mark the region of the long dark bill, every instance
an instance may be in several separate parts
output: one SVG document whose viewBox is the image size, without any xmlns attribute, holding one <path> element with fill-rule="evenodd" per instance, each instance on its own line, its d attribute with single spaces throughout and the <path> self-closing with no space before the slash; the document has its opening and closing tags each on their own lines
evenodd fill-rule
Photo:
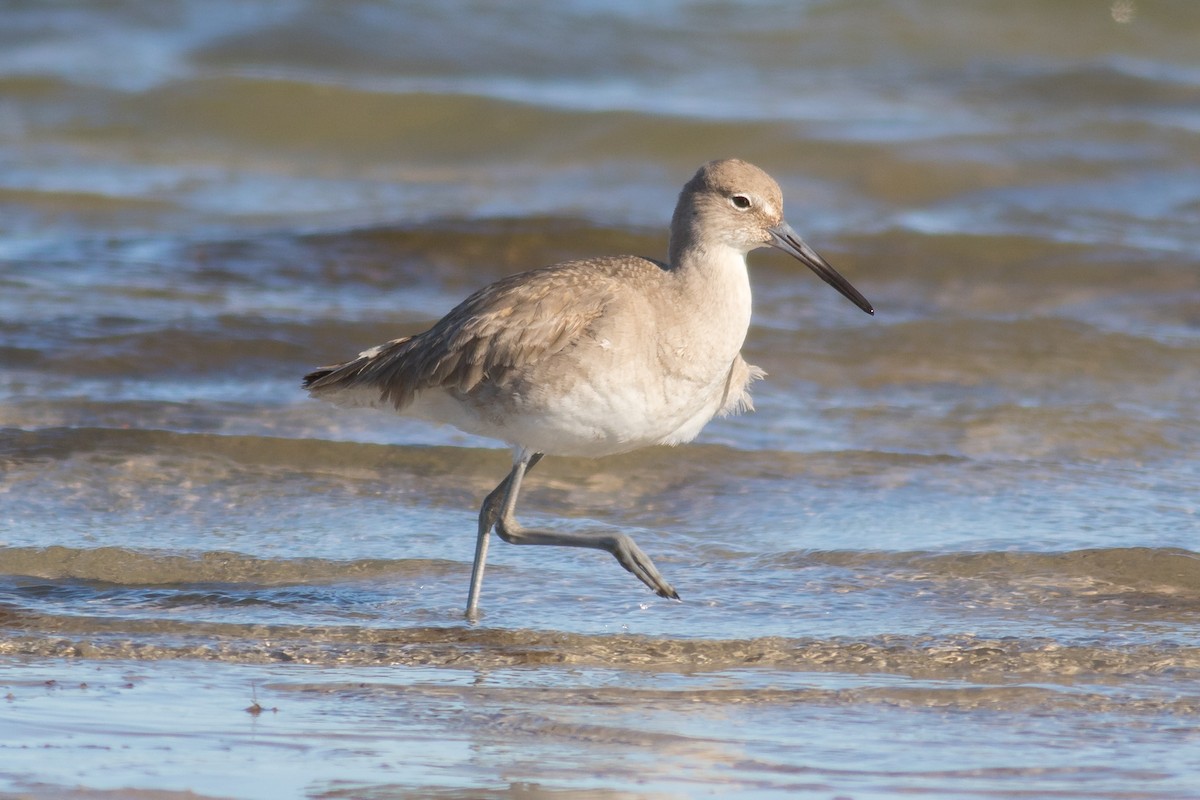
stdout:
<svg viewBox="0 0 1200 800">
<path fill-rule="evenodd" d="M 868 314 L 874 315 L 874 309 L 864 296 L 815 251 L 801 239 L 787 223 L 784 222 L 769 230 L 773 238 L 771 245 L 791 255 L 807 266 L 823 280 Z"/>
</svg>

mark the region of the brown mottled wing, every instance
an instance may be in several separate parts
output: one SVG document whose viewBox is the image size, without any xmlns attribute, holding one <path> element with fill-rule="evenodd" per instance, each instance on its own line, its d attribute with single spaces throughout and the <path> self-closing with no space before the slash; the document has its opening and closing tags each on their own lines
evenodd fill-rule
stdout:
<svg viewBox="0 0 1200 800">
<path fill-rule="evenodd" d="M 377 389 L 381 402 L 400 410 L 409 404 L 417 392 L 435 387 L 469 393 L 485 381 L 503 385 L 514 371 L 558 354 L 573 345 L 604 311 L 613 293 L 615 259 L 601 259 L 559 265 L 511 276 L 474 293 L 426 332 L 390 342 L 367 351 L 352 361 L 316 370 L 305 378 L 303 386 L 315 395 L 351 389 Z"/>
</svg>

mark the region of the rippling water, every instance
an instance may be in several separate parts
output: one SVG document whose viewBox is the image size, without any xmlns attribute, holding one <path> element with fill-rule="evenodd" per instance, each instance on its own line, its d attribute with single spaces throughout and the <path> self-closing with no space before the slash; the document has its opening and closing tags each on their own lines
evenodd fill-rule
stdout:
<svg viewBox="0 0 1200 800">
<path fill-rule="evenodd" d="M 0 8 L 0 643 L 0 790 L 24 797 L 107 797 L 110 790 L 211 797 L 886 797 L 890 796 L 1200 798 L 1200 56 L 1200 7 L 1192 2 L 830 2 L 423 4 L 128 0 L 122 3 L 9 3 Z M 531 476 L 521 505 L 527 522 L 565 530 L 619 529 L 635 535 L 685 600 L 656 599 L 601 552 L 495 546 L 478 626 L 462 621 L 478 503 L 506 472 L 509 454 L 484 440 L 388 415 L 334 410 L 306 398 L 297 383 L 307 369 L 426 326 L 473 289 L 506 274 L 568 258 L 629 252 L 661 258 L 674 195 L 700 162 L 732 154 L 762 165 L 782 182 L 792 223 L 874 302 L 870 319 L 781 255 L 751 256 L 756 311 L 745 354 L 767 370 L 752 415 L 713 422 L 695 444 L 599 460 L 553 459 Z"/>
</svg>

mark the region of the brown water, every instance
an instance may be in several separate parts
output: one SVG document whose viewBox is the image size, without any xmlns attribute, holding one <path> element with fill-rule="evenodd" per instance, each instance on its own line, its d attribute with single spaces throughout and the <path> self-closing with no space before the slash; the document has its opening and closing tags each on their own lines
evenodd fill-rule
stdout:
<svg viewBox="0 0 1200 800">
<path fill-rule="evenodd" d="M 1187 1 L 682 3 L 411 4 L 130 0 L 124 3 L 5 3 L 0 18 L 0 794 L 22 797 L 804 797 L 1200 798 L 1200 5 Z M 629 252 L 661 258 L 674 194 L 701 161 L 733 154 L 762 165 L 782 182 L 792 223 L 877 306 L 870 319 L 780 254 L 751 256 L 755 311 L 746 357 L 767 370 L 752 415 L 713 422 L 695 444 L 600 460 L 551 459 L 531 475 L 521 506 L 527 523 L 568 530 L 615 528 L 634 534 L 685 600 L 659 601 L 602 553 L 494 546 L 478 626 L 462 621 L 477 507 L 509 465 L 494 443 L 382 414 L 339 411 L 307 399 L 297 384 L 306 370 L 427 325 L 472 290 L 505 274 L 567 258 Z"/>
</svg>

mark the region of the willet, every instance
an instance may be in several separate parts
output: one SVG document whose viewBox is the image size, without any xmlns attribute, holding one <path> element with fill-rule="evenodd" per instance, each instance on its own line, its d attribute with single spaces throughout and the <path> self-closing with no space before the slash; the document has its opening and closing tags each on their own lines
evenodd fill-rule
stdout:
<svg viewBox="0 0 1200 800">
<path fill-rule="evenodd" d="M 691 441 L 711 418 L 752 409 L 748 386 L 765 373 L 740 356 L 751 318 L 751 295 L 745 255 L 752 250 L 771 245 L 795 257 L 867 313 L 875 313 L 865 297 L 798 236 L 784 218 L 781 188 L 766 172 L 744 161 L 733 159 L 705 163 L 681 191 L 672 219 L 667 263 L 634 256 L 604 257 L 563 263 L 510 276 L 472 294 L 426 332 L 380 344 L 341 364 L 320 368 L 305 377 L 303 386 L 314 396 L 342 405 L 382 407 L 509 443 L 514 452 L 513 468 L 481 504 L 466 616 L 476 618 L 491 529 L 508 543 L 603 549 L 662 598 L 679 597 L 631 537 L 623 533 L 571 533 L 525 529 L 513 518 L 522 480 L 543 455 L 600 457 L 652 445 L 674 445 Z"/>
</svg>

